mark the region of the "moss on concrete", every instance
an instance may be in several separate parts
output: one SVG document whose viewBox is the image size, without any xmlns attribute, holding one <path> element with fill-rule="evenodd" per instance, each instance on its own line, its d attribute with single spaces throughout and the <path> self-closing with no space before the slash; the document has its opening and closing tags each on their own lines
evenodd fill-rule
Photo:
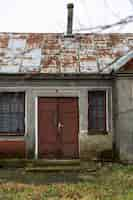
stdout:
<svg viewBox="0 0 133 200">
<path fill-rule="evenodd" d="M 80 158 L 83 159 L 98 159 L 99 155 L 103 152 L 108 151 L 108 152 L 112 152 L 112 136 L 111 134 L 105 135 L 94 135 L 80 134 Z"/>
</svg>

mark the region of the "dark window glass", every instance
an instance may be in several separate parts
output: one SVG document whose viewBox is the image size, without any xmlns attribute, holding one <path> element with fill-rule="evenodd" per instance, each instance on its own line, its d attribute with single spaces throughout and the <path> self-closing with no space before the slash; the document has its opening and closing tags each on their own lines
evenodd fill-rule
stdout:
<svg viewBox="0 0 133 200">
<path fill-rule="evenodd" d="M 25 111 L 25 106 L 24 108 L 25 102 L 25 94 L 21 92 L 14 93 L 10 93 L 2 92 L 4 93 L 0 93 L 0 134 L 5 134 L 3 133 L 12 134 L 24 134 L 24 129 L 25 129 L 24 125 Z"/>
<path fill-rule="evenodd" d="M 89 129 L 105 131 L 106 129 L 106 93 L 103 91 L 95 91 L 93 92 L 89 92 L 88 95 L 88 127 Z"/>
</svg>

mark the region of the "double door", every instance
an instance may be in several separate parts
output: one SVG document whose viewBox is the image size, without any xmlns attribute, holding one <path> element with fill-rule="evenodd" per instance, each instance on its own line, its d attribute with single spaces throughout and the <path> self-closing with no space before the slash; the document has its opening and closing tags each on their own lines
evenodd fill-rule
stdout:
<svg viewBox="0 0 133 200">
<path fill-rule="evenodd" d="M 63 98 L 60 97 L 54 98 L 39 97 L 38 102 L 38 143 L 39 157 L 42 158 L 53 158 L 59 159 L 70 158 L 68 159 L 74 158 L 78 158 L 78 99 L 76 98 L 71 98 L 67 97 Z"/>
</svg>

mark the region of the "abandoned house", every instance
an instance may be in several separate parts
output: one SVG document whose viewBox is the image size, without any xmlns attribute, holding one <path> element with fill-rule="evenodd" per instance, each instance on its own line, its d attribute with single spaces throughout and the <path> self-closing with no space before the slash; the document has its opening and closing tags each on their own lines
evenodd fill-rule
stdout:
<svg viewBox="0 0 133 200">
<path fill-rule="evenodd" d="M 31 33 L 0 33 L 0 157 L 15 157 L 28 158 L 71 159 L 75 158 L 96 159 L 101 152 L 113 150 L 122 161 L 133 161 L 133 34 L 71 34 L 71 18 L 68 24 L 68 34 L 52 33 L 47 34 Z M 68 10 L 73 8 L 68 5 Z"/>
</svg>

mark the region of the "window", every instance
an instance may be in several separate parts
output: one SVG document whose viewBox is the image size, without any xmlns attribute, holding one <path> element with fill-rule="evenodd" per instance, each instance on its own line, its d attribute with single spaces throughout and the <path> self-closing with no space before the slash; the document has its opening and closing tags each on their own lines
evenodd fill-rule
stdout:
<svg viewBox="0 0 133 200">
<path fill-rule="evenodd" d="M 24 124 L 25 112 L 25 94 L 22 92 L 2 92 L 4 93 L 0 93 L 0 134 L 6 135 L 23 135 L 24 133 L 25 128 Z"/>
<path fill-rule="evenodd" d="M 92 91 L 94 92 L 89 92 L 88 95 L 88 129 L 91 130 L 102 131 L 106 131 L 106 92 L 102 91 Z"/>
</svg>

